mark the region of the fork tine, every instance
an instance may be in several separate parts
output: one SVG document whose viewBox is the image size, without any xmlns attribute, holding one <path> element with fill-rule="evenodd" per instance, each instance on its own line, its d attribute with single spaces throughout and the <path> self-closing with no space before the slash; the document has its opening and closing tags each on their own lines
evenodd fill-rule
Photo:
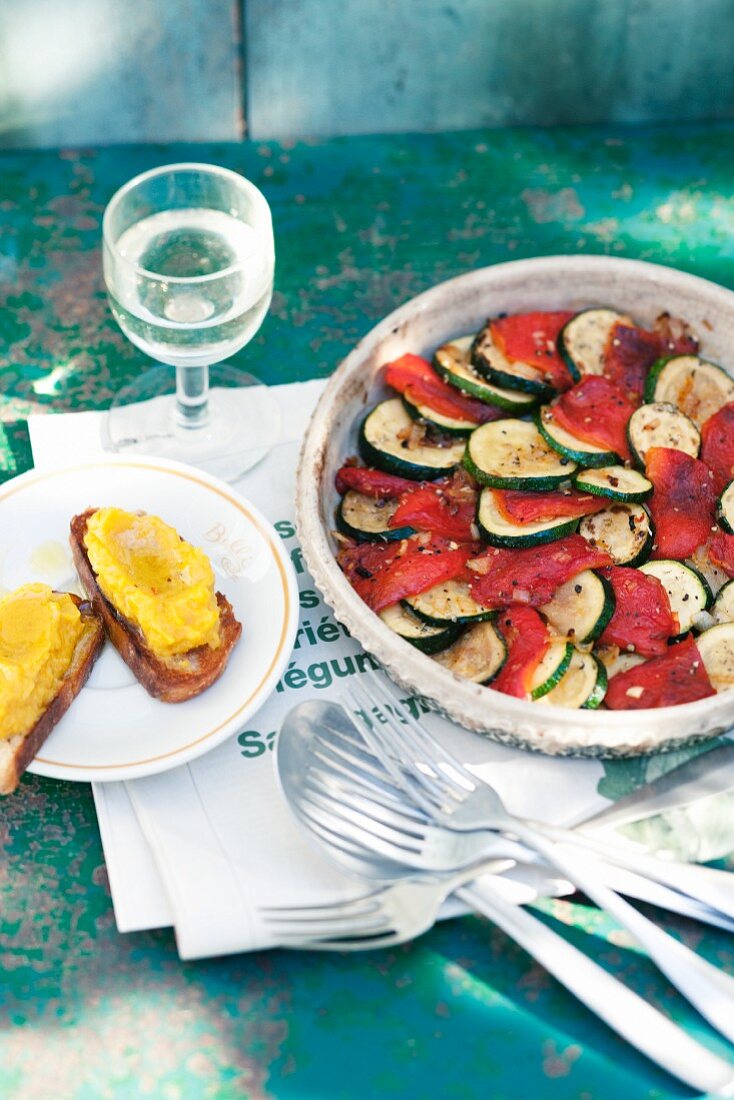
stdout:
<svg viewBox="0 0 734 1100">
<path fill-rule="evenodd" d="M 380 813 L 375 817 L 374 810 L 367 799 L 352 799 L 349 805 L 340 806 L 336 804 L 332 793 L 310 784 L 304 788 L 312 801 L 323 809 L 329 808 L 337 817 L 365 833 L 378 836 L 390 842 L 404 845 L 412 849 L 421 846 L 426 834 L 426 829 L 416 828 L 415 823 L 406 824 L 396 814 L 391 821 L 385 821 Z"/>
<path fill-rule="evenodd" d="M 417 777 L 405 763 L 405 745 L 401 736 L 402 728 L 398 726 L 394 727 L 388 716 L 388 722 L 380 725 L 379 729 L 365 721 L 362 712 L 368 714 L 374 704 L 361 685 L 350 685 L 350 692 L 360 708 L 359 714 L 365 740 L 378 758 L 382 760 L 385 767 L 395 780 L 420 808 L 430 816 L 435 814 L 437 807 L 442 808 L 445 803 L 445 791 L 441 785 L 423 771 Z"/>
<path fill-rule="evenodd" d="M 282 938 L 299 939 L 311 939 L 364 936 L 393 931 L 393 923 L 384 913 L 374 918 L 349 919 L 337 916 L 332 919 L 318 920 L 299 920 L 289 924 L 285 919 L 281 922 L 265 920 L 266 924 Z"/>
<path fill-rule="evenodd" d="M 315 835 L 321 839 L 327 847 L 331 847 L 345 854 L 358 859 L 364 859 L 364 847 L 358 843 L 351 840 L 322 825 L 309 817 L 309 827 Z"/>
<path fill-rule="evenodd" d="M 374 810 L 379 806 L 382 819 L 393 817 L 408 824 L 425 826 L 428 822 L 426 815 L 419 809 L 406 802 L 404 792 L 400 791 L 401 799 L 390 794 L 386 794 L 383 787 L 369 784 L 360 780 L 341 768 L 333 769 L 322 764 L 317 767 L 312 765 L 307 772 L 306 781 L 310 779 L 340 798 L 363 798 L 368 800 Z"/>
<path fill-rule="evenodd" d="M 295 920 L 333 917 L 337 913 L 345 916 L 366 916 L 380 910 L 383 888 L 381 887 L 354 898 L 325 903 L 315 903 L 311 905 L 295 906 L 290 905 L 258 906 L 258 912 L 262 915 L 274 919 L 286 918 Z"/>
<path fill-rule="evenodd" d="M 433 765 L 433 750 L 424 751 L 421 739 L 407 722 L 407 715 L 396 699 L 390 695 L 390 705 L 386 708 L 379 708 L 383 719 L 376 725 L 372 725 L 370 729 L 376 739 L 390 751 L 399 765 L 405 762 L 406 750 L 411 750 L 417 754 L 421 762 L 429 766 Z M 376 699 L 369 696 L 364 684 L 350 685 L 356 697 L 362 701 L 363 712 L 369 714 L 374 706 L 379 706 Z M 373 674 L 367 673 L 374 690 L 379 691 L 382 686 Z M 398 709 L 401 716 L 405 716 L 406 720 L 401 722 L 392 711 Z M 437 773 L 436 778 L 440 778 Z"/>
<path fill-rule="evenodd" d="M 394 803 L 386 804 L 379 796 L 375 797 L 371 790 L 360 785 L 344 784 L 334 781 L 332 777 L 313 769 L 309 773 L 305 782 L 305 787 L 324 794 L 331 799 L 347 796 L 349 800 L 348 805 L 361 810 L 387 825 L 391 825 L 405 832 L 411 832 L 417 835 L 424 835 L 429 824 L 424 815 L 417 813 L 408 806 L 403 807 Z"/>
<path fill-rule="evenodd" d="M 369 771 L 364 770 L 347 754 L 343 752 L 335 746 L 315 746 L 312 753 L 313 757 L 320 761 L 325 770 L 337 773 L 356 782 L 360 782 L 371 789 L 381 789 L 385 796 L 397 804 L 403 797 L 402 789 L 394 785 L 385 774 L 384 766 L 378 763 L 373 764 Z M 373 755 L 372 761 L 379 759 Z"/>
<path fill-rule="evenodd" d="M 477 783 L 476 777 L 469 771 L 463 763 L 433 737 L 395 697 L 393 684 L 389 679 L 386 685 L 379 679 L 373 670 L 367 669 L 365 674 L 375 690 L 382 686 L 389 696 L 392 706 L 399 708 L 405 722 L 413 735 L 413 742 L 416 746 L 421 748 L 423 757 L 443 770 L 447 767 L 461 777 L 470 788 L 476 787 Z"/>
<path fill-rule="evenodd" d="M 390 685 L 386 689 L 377 678 L 376 674 L 368 670 L 366 674 L 374 688 L 383 687 L 391 701 L 391 706 L 386 715 L 386 722 L 374 733 L 380 739 L 386 727 L 391 731 L 391 743 L 397 752 L 410 746 L 417 756 L 419 764 L 428 765 L 434 773 L 429 782 L 432 790 L 440 790 L 444 803 L 447 797 L 461 804 L 477 786 L 477 780 L 465 766 L 428 733 L 396 699 Z M 399 725 L 393 712 L 397 708 L 405 721 Z M 420 767 L 420 782 L 428 780 L 424 769 Z M 366 690 L 360 685 L 361 691 Z"/>
<path fill-rule="evenodd" d="M 310 793 L 303 800 L 303 811 L 311 819 L 319 821 L 323 824 L 338 818 L 344 834 L 357 842 L 369 833 L 369 849 L 394 862 L 409 861 L 410 856 L 420 851 L 421 845 L 419 840 L 383 826 L 378 822 L 355 811 L 352 815 L 347 811 L 337 810 L 330 798 L 325 799 Z"/>
</svg>

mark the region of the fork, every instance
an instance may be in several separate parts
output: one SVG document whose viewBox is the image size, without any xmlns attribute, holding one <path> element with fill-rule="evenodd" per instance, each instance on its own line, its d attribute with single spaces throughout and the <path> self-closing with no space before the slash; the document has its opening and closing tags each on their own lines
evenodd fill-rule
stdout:
<svg viewBox="0 0 734 1100">
<path fill-rule="evenodd" d="M 464 885 L 488 869 L 495 870 L 495 863 L 473 866 L 440 878 L 414 877 L 403 868 L 403 878 L 393 884 L 379 886 L 355 899 L 304 907 L 282 906 L 260 907 L 259 915 L 279 946 L 343 952 L 381 949 L 412 940 L 433 926 L 444 901 L 452 892 L 475 911 L 487 917 L 531 955 L 615 1031 L 654 1062 L 698 1091 L 717 1096 L 734 1096 L 734 1069 L 725 1061 L 705 1048 L 669 1019 L 517 903 L 528 899 L 517 894 L 517 887 L 494 877 L 492 891 L 487 891 L 485 875 L 482 887 Z M 356 857 L 373 875 L 380 865 L 373 866 L 372 850 L 343 839 L 338 831 L 306 821 L 328 852 Z"/>
<path fill-rule="evenodd" d="M 400 754 L 411 748 L 424 766 L 418 775 L 403 772 L 399 780 L 404 788 L 410 785 L 414 800 L 436 819 L 444 812 L 441 824 L 456 832 L 463 831 L 470 835 L 485 830 L 482 797 L 489 800 L 488 811 L 496 812 L 496 795 L 435 741 L 403 710 L 399 739 L 396 733 L 394 715 L 382 713 L 383 721 L 391 719 L 392 739 L 393 751 L 390 763 L 399 768 Z M 525 823 L 558 843 L 570 844 L 601 858 L 607 866 L 612 863 L 622 870 L 649 879 L 665 888 L 675 909 L 675 896 L 683 895 L 723 915 L 723 926 L 728 928 L 734 919 L 734 876 L 727 872 L 664 860 L 642 853 L 627 850 L 611 842 L 571 830 L 524 819 Z M 353 684 L 351 694 L 362 720 L 368 715 L 374 703 L 361 687 Z M 385 772 L 385 765 L 376 767 L 363 752 L 359 766 L 374 778 Z M 354 767 L 354 755 L 360 746 L 351 741 L 345 763 L 347 769 Z M 455 838 L 456 851 L 455 866 L 461 859 L 461 843 Z M 373 673 L 367 673 L 375 687 L 381 686 Z M 469 844 L 472 853 L 468 858 L 478 858 L 480 853 Z M 332 731 L 346 743 L 344 730 Z M 426 776 L 426 766 L 434 767 L 433 777 Z M 394 697 L 391 704 L 393 711 L 398 705 Z M 332 744 L 333 753 L 338 752 L 338 744 Z M 446 768 L 457 780 L 452 783 Z M 446 800 L 445 807 L 437 798 Z"/>
<path fill-rule="evenodd" d="M 477 865 L 436 881 L 409 878 L 371 891 L 355 899 L 334 904 L 295 908 L 290 906 L 261 908 L 258 912 L 281 946 L 343 952 L 384 948 L 412 940 L 433 926 L 442 904 L 452 892 L 510 936 L 615 1031 L 654 1062 L 699 1092 L 724 1097 L 734 1097 L 734 1070 L 725 1060 L 714 1054 L 643 999 L 527 911 L 496 894 L 463 885 L 483 872 Z"/>
<path fill-rule="evenodd" d="M 301 805 L 312 827 L 323 825 L 325 813 L 339 820 L 340 836 L 337 841 L 343 852 L 369 835 L 372 850 L 386 861 L 427 871 L 449 871 L 487 857 L 511 860 L 525 869 L 519 873 L 526 878 L 534 855 L 517 842 L 487 831 L 456 833 L 431 823 L 430 818 L 406 802 L 404 791 L 390 783 L 387 773 L 379 774 L 380 765 L 364 751 L 364 745 L 348 737 L 344 728 L 322 730 L 318 747 L 312 747 L 310 764 L 301 777 L 302 792 Z M 601 861 L 604 882 L 615 890 L 734 932 L 734 920 L 686 896 Z M 535 864 L 539 874 L 543 865 Z"/>
<path fill-rule="evenodd" d="M 373 704 L 364 687 L 355 685 L 351 692 L 360 707 L 364 739 L 392 777 L 418 807 L 436 823 L 447 829 L 465 831 L 488 829 L 514 835 L 556 867 L 600 907 L 616 918 L 645 949 L 659 968 L 680 991 L 721 1034 L 734 1043 L 734 980 L 658 927 L 605 885 L 584 854 L 562 850 L 534 824 L 509 814 L 496 791 L 485 781 L 480 781 L 434 739 L 408 714 L 404 712 L 391 692 L 391 710 L 384 713 L 380 725 L 367 721 Z M 394 716 L 396 708 L 404 719 L 403 725 Z M 371 683 L 379 685 L 378 677 L 372 676 Z"/>
</svg>

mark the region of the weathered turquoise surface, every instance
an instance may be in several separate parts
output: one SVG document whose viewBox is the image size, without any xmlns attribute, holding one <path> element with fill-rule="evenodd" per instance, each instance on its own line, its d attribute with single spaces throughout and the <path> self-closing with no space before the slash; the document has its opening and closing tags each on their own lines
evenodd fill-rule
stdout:
<svg viewBox="0 0 734 1100">
<path fill-rule="evenodd" d="M 454 130 L 480 126 L 544 125 L 732 117 L 734 113 L 734 14 L 730 0 L 415 0 L 78 0 L 13 0 L 0 5 L 0 147 L 104 145 L 122 142 L 235 140 L 247 134 L 258 140 L 313 135 Z"/>
<path fill-rule="evenodd" d="M 429 1100 L 664 1100 L 692 1095 L 627 1048 L 495 928 L 473 917 L 444 924 L 411 946 L 364 956 L 335 957 L 273 951 L 199 963 L 180 964 L 170 931 L 121 936 L 116 932 L 89 787 L 31 778 L 0 807 L 0 942 L 4 979 L 0 989 L 0 1097 L 20 1098 L 236 1100 L 368 1100 L 381 1095 Z M 106 307 L 99 252 L 100 213 L 115 188 L 135 172 L 162 162 L 198 157 L 244 171 L 263 187 L 273 207 L 278 247 L 277 284 L 272 313 L 240 360 L 272 383 L 327 374 L 357 339 L 391 308 L 445 277 L 504 259 L 559 252 L 608 252 L 665 262 L 734 287 L 734 124 L 700 127 L 486 131 L 437 136 L 345 139 L 297 144 L 180 146 L 102 150 L 96 153 L 9 153 L 0 157 L 0 405 L 6 466 L 16 472 L 31 459 L 21 419 L 30 412 L 104 406 L 111 393 L 146 362 L 119 334 Z M 720 1050 L 718 1042 L 618 929 L 579 899 L 541 905 L 547 919 L 630 985 Z M 664 924 L 707 957 L 734 971 L 732 937 L 668 916 Z M 646 777 L 648 767 L 609 764 L 605 783 L 618 793 Z"/>
<path fill-rule="evenodd" d="M 347 0 L 245 0 L 248 133 L 254 138 L 457 129 L 479 126 L 536 125 L 732 117 L 734 81 L 731 59 L 734 42 L 734 11 L 727 0 L 511 0 Z"/>
<path fill-rule="evenodd" d="M 231 140 L 242 136 L 244 128 L 240 0 L 66 0 L 14 0 L 0 4 L 0 147 L 100 145 L 130 141 Z"/>
</svg>

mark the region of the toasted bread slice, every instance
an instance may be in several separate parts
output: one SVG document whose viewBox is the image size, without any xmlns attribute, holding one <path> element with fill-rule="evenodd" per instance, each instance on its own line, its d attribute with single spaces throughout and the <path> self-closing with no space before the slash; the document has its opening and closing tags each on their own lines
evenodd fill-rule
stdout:
<svg viewBox="0 0 734 1100">
<path fill-rule="evenodd" d="M 84 539 L 87 523 L 96 509 L 89 509 L 71 519 L 70 541 L 74 563 L 85 590 L 95 610 L 101 617 L 110 640 L 133 673 L 149 694 L 163 701 L 172 703 L 183 702 L 201 693 L 220 677 L 243 630 L 229 602 L 222 593 L 215 593 L 220 614 L 220 645 L 215 649 L 205 645 L 197 647 L 171 661 L 164 661 L 152 652 L 139 628 L 124 617 L 101 591 L 87 554 Z"/>
<path fill-rule="evenodd" d="M 55 726 L 59 722 L 83 687 L 104 644 L 105 636 L 102 619 L 94 610 L 90 602 L 81 600 L 75 593 L 69 593 L 70 597 L 79 608 L 85 628 L 76 646 L 65 678 L 58 693 L 51 701 L 42 715 L 31 729 L 6 739 L 0 739 L 0 794 L 8 794 L 15 790 L 22 775 Z"/>
</svg>

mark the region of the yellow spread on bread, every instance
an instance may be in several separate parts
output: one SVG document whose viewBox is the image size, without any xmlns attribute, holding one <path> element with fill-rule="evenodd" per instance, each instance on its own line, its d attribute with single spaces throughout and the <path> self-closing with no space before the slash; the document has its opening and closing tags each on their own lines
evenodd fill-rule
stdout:
<svg viewBox="0 0 734 1100">
<path fill-rule="evenodd" d="M 117 611 L 141 632 L 149 649 L 164 661 L 203 645 L 215 648 L 219 645 L 219 610 L 214 590 L 214 574 L 206 553 L 181 539 L 175 529 L 156 516 L 128 512 L 118 508 L 109 507 L 96 510 L 87 521 L 84 545 L 100 590 Z"/>
<path fill-rule="evenodd" d="M 85 629 L 79 610 L 68 594 L 53 592 L 51 588 L 41 583 L 30 583 L 0 598 L 0 740 L 28 732 L 33 728 L 58 693 L 71 665 L 77 644 Z"/>
</svg>

